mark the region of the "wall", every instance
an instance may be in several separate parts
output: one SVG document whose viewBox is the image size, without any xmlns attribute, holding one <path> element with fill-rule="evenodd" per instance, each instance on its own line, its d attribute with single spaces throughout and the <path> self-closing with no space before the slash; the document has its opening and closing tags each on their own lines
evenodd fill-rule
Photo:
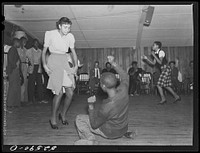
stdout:
<svg viewBox="0 0 200 153">
<path fill-rule="evenodd" d="M 137 55 L 134 49 L 132 48 L 93 48 L 85 49 L 87 48 L 81 49 L 80 48 L 76 49 L 76 50 L 79 61 L 84 64 L 84 65 L 80 72 L 88 72 L 89 69 L 94 66 L 94 63 L 95 61 L 99 61 L 101 69 L 102 68 L 104 68 L 107 61 L 107 56 L 110 55 L 114 55 L 115 58 L 117 63 L 121 66 L 122 66 L 124 70 L 127 70 L 133 60 L 137 60 Z"/>
<path fill-rule="evenodd" d="M 138 54 L 135 49 L 127 47 L 128 48 L 87 48 L 89 49 L 83 48 L 84 49 L 77 48 L 76 51 L 80 62 L 84 64 L 83 68 L 79 71 L 82 72 L 88 72 L 88 70 L 92 67 L 93 67 L 95 61 L 98 60 L 100 63 L 100 67 L 103 68 L 105 67 L 105 63 L 107 62 L 107 58 L 105 58 L 109 55 L 114 55 L 116 59 L 116 62 L 121 66 L 122 66 L 125 71 L 129 68 L 131 63 L 133 60 L 138 61 L 138 66 L 141 67 L 147 71 L 152 72 L 154 71 L 154 68 L 148 65 L 141 61 L 140 55 L 144 54 L 145 55 L 149 56 L 151 54 L 151 50 L 150 47 L 142 47 L 141 53 Z M 177 59 L 175 58 L 179 59 L 179 64 L 178 66 L 183 75 L 185 74 L 188 68 L 189 62 L 191 60 L 193 60 L 193 48 L 194 47 L 191 46 L 187 47 L 164 47 L 162 48 L 166 53 L 168 60 L 169 61 Z"/>
</svg>

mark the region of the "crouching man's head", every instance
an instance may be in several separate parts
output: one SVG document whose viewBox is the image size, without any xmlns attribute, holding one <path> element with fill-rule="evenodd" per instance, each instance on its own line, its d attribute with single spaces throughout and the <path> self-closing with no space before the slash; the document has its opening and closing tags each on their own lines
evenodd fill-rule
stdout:
<svg viewBox="0 0 200 153">
<path fill-rule="evenodd" d="M 109 92 L 109 91 L 114 89 L 115 91 L 117 83 L 117 79 L 115 75 L 115 74 L 108 72 L 104 72 L 106 73 L 103 73 L 100 79 L 100 85 L 103 91 L 105 92 Z"/>
</svg>

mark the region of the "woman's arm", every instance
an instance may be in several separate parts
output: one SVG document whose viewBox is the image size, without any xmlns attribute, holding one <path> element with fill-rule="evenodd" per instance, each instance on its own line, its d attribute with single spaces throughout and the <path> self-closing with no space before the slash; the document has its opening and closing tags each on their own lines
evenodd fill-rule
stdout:
<svg viewBox="0 0 200 153">
<path fill-rule="evenodd" d="M 42 62 L 44 69 L 47 73 L 48 75 L 52 72 L 51 71 L 47 66 L 47 64 L 46 57 L 47 47 L 45 47 L 43 48 L 42 57 Z"/>
<path fill-rule="evenodd" d="M 155 58 L 152 62 L 151 60 L 147 58 L 148 57 L 144 55 L 143 54 L 142 59 L 148 62 L 149 64 L 154 65 L 155 65 L 156 61 Z"/>
<path fill-rule="evenodd" d="M 42 60 L 43 66 L 46 66 L 47 65 L 46 58 L 47 47 L 44 47 L 42 53 Z"/>
<path fill-rule="evenodd" d="M 152 55 L 157 62 L 161 65 L 162 63 L 162 61 L 164 57 L 162 57 L 158 58 L 155 54 L 156 53 L 152 52 Z"/>
<path fill-rule="evenodd" d="M 75 63 L 75 69 L 77 72 L 78 66 L 78 62 L 77 55 L 74 48 L 70 48 L 73 56 L 73 59 Z"/>
</svg>

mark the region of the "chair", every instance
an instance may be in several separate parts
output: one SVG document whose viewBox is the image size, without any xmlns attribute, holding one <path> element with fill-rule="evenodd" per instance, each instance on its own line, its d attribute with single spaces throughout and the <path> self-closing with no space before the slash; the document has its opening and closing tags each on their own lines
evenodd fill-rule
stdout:
<svg viewBox="0 0 200 153">
<path fill-rule="evenodd" d="M 151 92 L 151 81 L 152 77 L 150 73 L 144 73 L 142 76 L 140 84 L 140 92 L 144 92 L 143 91 L 148 94 L 152 93 Z"/>
<path fill-rule="evenodd" d="M 193 81 L 192 81 L 188 78 L 187 78 L 183 80 L 182 85 L 182 92 L 185 94 L 190 94 L 193 90 Z"/>
<path fill-rule="evenodd" d="M 120 74 L 115 74 L 116 77 L 118 81 L 121 81 L 121 79 L 119 75 Z"/>
<path fill-rule="evenodd" d="M 96 80 L 94 84 L 94 88 L 91 89 L 91 87 L 89 87 L 90 91 L 90 95 L 95 94 L 97 94 L 99 90 L 100 85 L 100 81 L 98 80 L 99 81 Z M 92 89 L 93 89 L 93 90 L 92 91 Z"/>
<path fill-rule="evenodd" d="M 120 84 L 121 79 L 119 75 L 120 74 L 115 74 L 115 75 L 117 79 L 117 83 L 116 87 L 118 87 Z"/>
<path fill-rule="evenodd" d="M 190 94 L 193 92 L 193 82 L 190 82 L 187 87 L 187 93 Z"/>
<path fill-rule="evenodd" d="M 189 90 L 192 91 L 193 91 L 193 82 L 189 84 Z"/>
<path fill-rule="evenodd" d="M 77 82 L 77 91 L 79 95 L 81 91 L 88 91 L 89 87 L 89 77 L 88 73 L 82 73 L 80 74 L 79 74 Z"/>
</svg>

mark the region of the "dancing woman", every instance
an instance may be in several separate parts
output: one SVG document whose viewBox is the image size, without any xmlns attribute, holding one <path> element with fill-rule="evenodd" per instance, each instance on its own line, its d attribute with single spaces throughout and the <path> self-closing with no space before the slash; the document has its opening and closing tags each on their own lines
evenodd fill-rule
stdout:
<svg viewBox="0 0 200 153">
<path fill-rule="evenodd" d="M 167 65 L 167 61 L 165 53 L 162 49 L 161 51 L 162 43 L 158 41 L 155 41 L 153 44 L 152 49 L 153 49 L 152 53 L 151 53 L 154 59 L 153 61 L 150 60 L 144 55 L 143 54 L 142 59 L 146 61 L 150 64 L 155 66 L 159 68 L 161 72 L 160 76 L 158 80 L 157 85 L 158 90 L 161 97 L 161 101 L 157 104 L 163 104 L 167 102 L 165 97 L 163 93 L 163 87 L 165 88 L 174 96 L 175 100 L 174 102 L 180 101 L 181 100 L 180 96 L 179 96 L 175 93 L 171 87 L 172 86 L 171 79 L 171 70 L 170 66 Z"/>
<path fill-rule="evenodd" d="M 51 118 L 49 121 L 50 124 L 53 129 L 58 129 L 57 123 L 56 120 L 57 111 L 59 107 L 61 99 L 64 93 L 66 94 L 66 99 L 65 97 L 64 105 L 62 110 L 59 114 L 59 121 L 60 119 L 63 125 L 69 124 L 67 123 L 69 122 L 65 119 L 65 115 L 68 109 L 72 99 L 74 88 L 75 90 L 75 84 L 74 75 L 76 74 L 78 67 L 77 56 L 74 48 L 75 40 L 75 39 L 72 33 L 70 33 L 70 30 L 72 23 L 67 17 L 61 17 L 57 23 L 57 29 L 55 30 L 50 31 L 46 31 L 44 41 L 44 47 L 42 55 L 43 66 L 49 77 L 47 88 L 53 90 L 51 91 L 55 94 L 53 100 L 52 113 Z M 74 66 L 70 68 L 69 61 L 71 61 L 71 57 L 68 51 L 70 47 L 74 60 Z M 51 52 L 47 62 L 45 59 L 47 48 L 49 48 L 50 54 Z"/>
</svg>

